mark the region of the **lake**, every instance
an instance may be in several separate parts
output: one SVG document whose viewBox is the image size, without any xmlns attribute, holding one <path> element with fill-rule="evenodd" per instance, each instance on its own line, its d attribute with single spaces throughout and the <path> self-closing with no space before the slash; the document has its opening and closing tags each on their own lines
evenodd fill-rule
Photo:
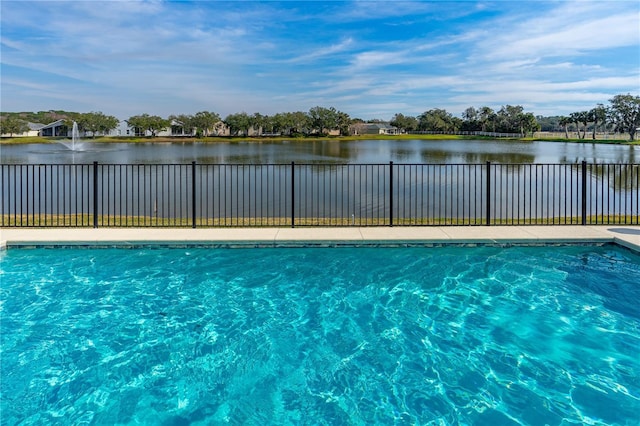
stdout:
<svg viewBox="0 0 640 426">
<path fill-rule="evenodd" d="M 285 225 L 294 221 L 315 225 L 330 224 L 375 225 L 391 223 L 406 224 L 561 223 L 638 223 L 640 174 L 640 146 L 554 142 L 406 140 L 318 141 L 291 142 L 147 143 L 84 143 L 83 150 L 72 152 L 61 144 L 3 145 L 0 177 L 2 225 L 55 226 L 73 219 L 86 226 L 95 217 L 96 225 L 179 226 L 196 223 L 200 226 Z"/>
<path fill-rule="evenodd" d="M 182 143 L 94 143 L 90 141 L 83 142 L 83 151 L 72 152 L 61 144 L 4 145 L 0 147 L 1 162 L 5 164 L 77 164 L 94 162 L 117 164 L 187 164 L 193 161 L 210 164 L 287 164 L 293 161 L 297 163 L 360 164 L 389 163 L 462 164 L 476 164 L 488 162 L 510 164 L 554 163 L 575 164 L 584 161 L 591 163 L 638 163 L 640 159 L 640 146 L 565 142 L 527 142 L 495 140 L 380 140 L 341 141 L 319 140 L 313 141 L 227 142 L 207 143 L 196 142 Z"/>
</svg>

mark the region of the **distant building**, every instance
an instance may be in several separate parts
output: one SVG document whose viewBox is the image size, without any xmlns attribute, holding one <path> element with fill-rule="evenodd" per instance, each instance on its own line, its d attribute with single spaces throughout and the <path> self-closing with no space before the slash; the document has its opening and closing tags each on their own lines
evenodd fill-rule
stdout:
<svg viewBox="0 0 640 426">
<path fill-rule="evenodd" d="M 170 136 L 179 136 L 183 137 L 188 136 L 194 136 L 195 132 L 186 132 L 185 130 L 184 123 L 176 119 L 172 119 L 170 125 Z"/>
<path fill-rule="evenodd" d="M 157 132 L 155 136 L 162 137 L 192 137 L 199 134 L 197 127 L 190 132 L 185 128 L 184 123 L 176 119 L 171 119 L 169 127 L 166 128 Z M 151 136 L 151 132 L 128 126 L 127 121 L 122 121 L 120 127 L 117 131 L 117 136 L 126 136 L 147 137 Z M 227 136 L 230 134 L 227 126 L 220 120 L 205 136 Z M 202 135 L 204 132 L 200 132 Z"/>
<path fill-rule="evenodd" d="M 64 119 L 61 119 L 45 125 L 39 125 L 37 136 L 48 137 L 71 137 L 72 128 L 66 124 Z M 127 129 L 120 123 L 118 128 L 112 130 L 104 134 L 104 136 L 119 136 L 123 135 L 123 131 Z M 98 133 L 94 134 L 80 129 L 79 134 L 80 137 L 92 137 L 102 135 L 102 133 Z"/>
<path fill-rule="evenodd" d="M 27 124 L 29 128 L 29 129 L 24 136 L 37 136 L 40 134 L 40 130 L 44 125 L 40 123 L 36 123 L 28 122 Z"/>
<path fill-rule="evenodd" d="M 358 123 L 350 126 L 351 133 L 355 135 L 395 135 L 400 133 L 398 128 L 387 123 Z"/>
<path fill-rule="evenodd" d="M 37 123 L 27 122 L 27 123 L 29 130 L 25 131 L 27 132 L 12 134 L 4 134 L 0 135 L 2 137 L 34 137 L 39 136 L 39 132 L 40 130 L 44 125 L 40 123 Z"/>
<path fill-rule="evenodd" d="M 67 137 L 69 132 L 69 127 L 65 124 L 65 120 L 61 119 L 42 126 L 39 130 L 39 135 L 43 137 Z"/>
</svg>

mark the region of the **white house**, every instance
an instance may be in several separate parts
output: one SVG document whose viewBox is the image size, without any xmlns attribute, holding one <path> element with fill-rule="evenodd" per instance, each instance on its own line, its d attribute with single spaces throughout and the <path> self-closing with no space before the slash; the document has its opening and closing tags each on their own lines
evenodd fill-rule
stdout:
<svg viewBox="0 0 640 426">
<path fill-rule="evenodd" d="M 35 137 L 39 135 L 39 131 L 44 125 L 40 123 L 37 123 L 27 122 L 28 128 L 30 129 L 25 132 L 18 134 L 4 134 L 0 135 L 0 137 Z"/>
<path fill-rule="evenodd" d="M 156 133 L 156 136 L 163 137 L 191 137 L 197 135 L 197 129 L 194 129 L 191 133 L 185 130 L 183 123 L 176 119 L 172 119 L 169 127 Z M 121 126 L 118 130 L 118 136 L 130 136 L 147 137 L 152 135 L 150 131 L 140 132 L 136 129 L 127 125 L 126 121 L 121 121 Z M 209 135 L 222 136 L 229 136 L 229 128 L 221 121 L 219 121 L 212 130 Z"/>
<path fill-rule="evenodd" d="M 392 126 L 388 123 L 359 123 L 351 126 L 351 132 L 355 135 L 364 135 L 368 134 L 385 135 L 394 135 L 399 134 L 399 130 L 396 126 Z"/>
<path fill-rule="evenodd" d="M 39 129 L 39 135 L 45 137 L 67 137 L 69 132 L 69 128 L 65 123 L 65 119 L 60 119 L 43 126 Z"/>
</svg>

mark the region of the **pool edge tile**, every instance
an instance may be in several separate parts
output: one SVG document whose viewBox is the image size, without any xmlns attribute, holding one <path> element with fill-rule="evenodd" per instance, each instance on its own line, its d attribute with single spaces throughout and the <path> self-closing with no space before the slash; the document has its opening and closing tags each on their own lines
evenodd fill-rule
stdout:
<svg viewBox="0 0 640 426">
<path fill-rule="evenodd" d="M 36 228 L 28 229 L 0 228 L 0 250 L 15 246 L 108 246 L 135 247 L 147 245 L 158 246 L 255 247 L 298 247 L 395 246 L 440 246 L 444 245 L 529 244 L 535 245 L 550 244 L 614 243 L 640 253 L 640 226 L 604 225 L 581 225 L 558 226 L 524 226 L 396 227 L 367 227 L 325 228 L 304 227 L 294 228 L 75 228 Z"/>
<path fill-rule="evenodd" d="M 362 241 L 362 236 L 361 231 L 357 228 L 326 228 L 304 227 L 300 227 L 296 228 L 280 228 L 277 233 L 275 240 L 277 243 L 287 241 Z"/>
</svg>

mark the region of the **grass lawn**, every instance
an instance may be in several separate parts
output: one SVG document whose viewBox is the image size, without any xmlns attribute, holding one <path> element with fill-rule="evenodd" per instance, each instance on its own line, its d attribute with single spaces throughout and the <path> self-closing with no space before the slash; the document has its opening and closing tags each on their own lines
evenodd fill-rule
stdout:
<svg viewBox="0 0 640 426">
<path fill-rule="evenodd" d="M 534 141 L 553 142 L 567 142 L 586 143 L 636 145 L 640 144 L 640 139 L 632 142 L 627 140 L 595 139 L 534 138 L 530 137 L 520 138 L 497 138 L 482 136 L 456 135 L 436 135 L 404 134 L 402 135 L 376 135 L 301 137 L 235 137 L 217 136 L 197 138 L 193 137 L 106 137 L 86 138 L 87 141 L 103 143 L 191 143 L 195 142 L 202 143 L 235 142 L 273 142 L 286 141 L 305 142 L 323 140 L 347 141 L 370 140 L 475 140 L 508 140 L 526 142 Z M 4 138 L 0 139 L 0 145 L 23 144 L 57 143 L 63 138 L 41 137 L 20 137 Z"/>
</svg>

